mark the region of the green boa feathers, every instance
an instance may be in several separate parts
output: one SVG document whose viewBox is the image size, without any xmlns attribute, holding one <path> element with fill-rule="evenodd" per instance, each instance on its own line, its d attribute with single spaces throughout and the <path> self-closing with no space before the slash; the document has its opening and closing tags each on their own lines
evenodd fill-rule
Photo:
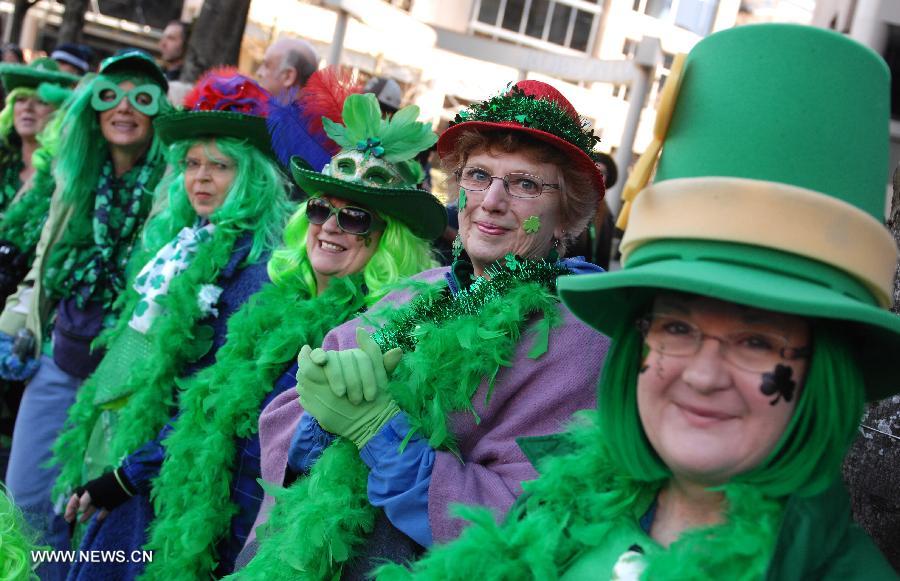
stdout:
<svg viewBox="0 0 900 581">
<path fill-rule="evenodd" d="M 564 436 L 572 451 L 539 462 L 540 479 L 523 484 L 524 494 L 503 525 L 497 525 L 490 511 L 479 508 L 463 508 L 458 513 L 473 522 L 456 541 L 432 550 L 409 570 L 399 565 L 388 565 L 378 570 L 378 580 L 395 581 L 402 579 L 558 579 L 584 553 L 595 547 L 602 547 L 613 530 L 634 525 L 652 502 L 663 482 L 641 482 L 623 475 L 609 460 L 603 432 L 594 420 L 584 424 L 575 424 Z M 724 487 L 727 506 L 724 524 L 688 531 L 666 550 L 647 551 L 647 568 L 640 578 L 657 580 L 702 579 L 763 579 L 771 557 L 782 513 L 782 503 L 766 497 L 753 486 L 733 484 Z M 592 419 L 597 412 L 586 412 Z M 598 570 L 598 579 L 606 573 Z"/>
<path fill-rule="evenodd" d="M 196 300 L 201 285 L 214 282 L 222 268 L 229 262 L 235 242 L 234 234 L 217 232 L 210 241 L 200 247 L 187 269 L 172 281 L 166 296 L 159 299 L 165 310 L 154 322 L 149 332 L 153 356 L 134 362 L 127 384 L 122 386 L 122 394 L 131 394 L 123 407 L 118 411 L 120 428 L 115 430 L 110 445 L 111 457 L 118 459 L 132 452 L 145 442 L 153 439 L 170 418 L 175 382 L 186 365 L 202 357 L 211 346 L 212 328 L 196 324 L 207 315 Z M 61 464 L 61 471 L 53 491 L 53 496 L 67 493 L 82 483 L 82 469 L 89 439 L 101 411 L 94 402 L 98 386 L 93 375 L 83 383 L 69 412 L 64 430 L 53 445 L 53 463 Z M 110 346 L 127 326 L 140 295 L 130 286 L 117 302 L 125 305 L 116 327 L 100 339 Z M 153 257 L 154 252 L 148 250 L 134 261 L 142 265 Z"/>
<path fill-rule="evenodd" d="M 146 568 L 144 579 L 200 579 L 209 577 L 216 567 L 215 545 L 229 532 L 230 520 L 237 511 L 231 500 L 231 487 L 238 440 L 256 433 L 261 403 L 304 344 L 320 345 L 327 331 L 347 320 L 365 306 L 365 294 L 358 277 L 332 280 L 324 294 L 314 298 L 271 284 L 255 295 L 230 321 L 226 344 L 217 352 L 217 362 L 186 381 L 180 400 L 180 413 L 171 433 L 164 442 L 166 458 L 159 476 L 154 482 L 153 499 L 157 515 L 150 528 L 146 549 L 155 551 L 156 557 Z"/>
<path fill-rule="evenodd" d="M 388 306 L 370 318 L 387 322 L 375 337 L 383 349 L 396 344 L 405 346 L 404 357 L 387 386 L 396 402 L 407 415 L 411 434 L 420 432 L 433 448 L 453 451 L 457 448 L 449 423 L 449 413 L 463 411 L 475 414 L 471 400 L 482 381 L 487 378 L 491 384 L 502 366 L 510 366 L 525 325 L 535 313 L 544 315 L 538 329 L 556 325 L 562 320 L 554 292 L 556 276 L 567 272 L 544 262 L 513 261 L 491 272 L 491 280 L 479 279 L 471 288 L 451 297 L 444 282 L 433 284 L 408 305 Z M 266 524 L 258 530 L 260 549 L 253 561 L 235 576 L 240 579 L 327 579 L 339 576 L 342 565 L 348 562 L 373 525 L 376 509 L 368 503 L 366 480 L 367 470 L 354 446 L 337 439 L 325 452 L 306 477 L 287 489 L 275 492 L 277 503 Z"/>
</svg>

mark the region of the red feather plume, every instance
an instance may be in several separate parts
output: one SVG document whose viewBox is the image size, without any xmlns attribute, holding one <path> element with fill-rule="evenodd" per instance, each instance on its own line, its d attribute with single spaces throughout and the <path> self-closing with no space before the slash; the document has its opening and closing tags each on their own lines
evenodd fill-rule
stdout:
<svg viewBox="0 0 900 581">
<path fill-rule="evenodd" d="M 308 80 L 300 94 L 298 99 L 303 115 L 308 120 L 307 129 L 312 134 L 320 134 L 324 132 L 322 121 L 323 116 L 337 123 L 342 123 L 342 111 L 345 99 L 351 94 L 362 92 L 362 86 L 355 81 L 351 69 L 330 66 L 314 73 Z"/>
</svg>

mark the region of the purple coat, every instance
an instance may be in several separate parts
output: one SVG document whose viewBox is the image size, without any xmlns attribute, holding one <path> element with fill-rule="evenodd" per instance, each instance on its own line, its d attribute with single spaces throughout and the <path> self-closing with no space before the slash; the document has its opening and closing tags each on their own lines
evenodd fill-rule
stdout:
<svg viewBox="0 0 900 581">
<path fill-rule="evenodd" d="M 455 503 L 474 504 L 491 507 L 500 520 L 521 492 L 521 482 L 536 478 L 537 474 L 516 444 L 516 438 L 551 434 L 561 431 L 575 410 L 596 408 L 596 389 L 600 373 L 609 345 L 609 338 L 581 323 L 560 303 L 563 324 L 551 330 L 548 352 L 536 360 L 529 359 L 530 340 L 525 339 L 518 345 L 513 366 L 500 368 L 488 408 L 484 407 L 488 381 L 482 381 L 472 401 L 481 421 L 477 426 L 471 413 L 459 412 L 451 415 L 451 423 L 464 463 L 448 452 L 437 451 L 429 492 L 428 512 L 434 542 L 443 542 L 457 538 L 464 523 L 448 515 L 448 506 Z M 259 431 L 262 450 L 262 476 L 269 483 L 281 485 L 284 478 L 290 441 L 303 412 L 295 389 L 279 395 L 261 414 Z M 355 333 L 362 322 L 358 317 L 334 329 L 326 335 L 322 347 L 327 350 L 343 350 L 357 347 Z M 416 279 L 430 281 L 441 279 L 449 269 L 440 268 L 421 273 Z M 409 293 L 396 291 L 382 301 L 400 303 L 409 301 Z M 256 525 L 265 521 L 273 500 L 267 494 Z"/>
</svg>

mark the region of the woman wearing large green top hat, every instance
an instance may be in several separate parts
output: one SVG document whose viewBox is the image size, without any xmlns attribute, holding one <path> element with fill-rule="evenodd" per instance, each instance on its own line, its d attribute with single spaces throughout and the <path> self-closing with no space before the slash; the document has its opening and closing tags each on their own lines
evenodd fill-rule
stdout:
<svg viewBox="0 0 900 581">
<path fill-rule="evenodd" d="M 12 495 L 32 525 L 46 536 L 44 541 L 58 548 L 66 547 L 67 525 L 53 513 L 49 491 L 54 475 L 43 466 L 50 456 L 50 447 L 81 382 L 98 363 L 102 353 L 90 350 L 93 339 L 116 319 L 116 300 L 124 288 L 125 268 L 153 200 L 152 193 L 165 168 L 164 149 L 152 131 L 152 118 L 170 108 L 165 96 L 166 81 L 151 57 L 138 51 L 130 51 L 105 60 L 98 75 L 78 88 L 65 109 L 58 152 L 53 170 L 57 185 L 31 270 L 15 295 L 10 296 L 0 319 L 0 375 L 7 379 L 25 379 L 34 375 L 24 393 L 15 428 L 7 480 Z"/>
<path fill-rule="evenodd" d="M 502 527 L 480 513 L 459 542 L 438 549 L 412 569 L 415 577 L 517 579 L 890 579 L 897 578 L 869 539 L 851 521 L 840 469 L 866 400 L 884 397 L 900 388 L 886 370 L 900 352 L 900 319 L 887 311 L 898 249 L 882 224 L 887 163 L 889 80 L 886 66 L 875 53 L 831 31 L 788 25 L 758 25 L 721 32 L 701 41 L 684 61 L 679 58 L 663 96 L 655 142 L 626 187 L 626 234 L 622 243 L 624 267 L 620 272 L 559 280 L 560 296 L 576 315 L 614 338 L 600 385 L 598 409 L 559 437 L 523 443 L 542 477 L 525 485 L 526 494 Z M 661 145 L 662 151 L 654 184 L 644 188 Z M 410 572 L 394 567 L 383 578 L 404 578 Z"/>
</svg>

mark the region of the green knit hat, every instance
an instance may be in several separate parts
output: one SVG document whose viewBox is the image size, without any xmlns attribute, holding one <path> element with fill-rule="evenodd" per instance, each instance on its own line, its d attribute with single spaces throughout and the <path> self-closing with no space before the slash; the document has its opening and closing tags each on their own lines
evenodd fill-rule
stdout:
<svg viewBox="0 0 900 581">
<path fill-rule="evenodd" d="M 422 168 L 414 159 L 420 152 L 428 149 L 438 140 L 429 125 L 416 121 L 420 110 L 416 105 L 402 108 L 389 119 L 382 119 L 379 104 L 374 94 L 363 94 L 350 94 L 344 102 L 342 117 L 344 124 L 338 124 L 327 118 L 323 119 L 325 131 L 342 149 L 321 172 L 313 171 L 303 159 L 295 156 L 292 160 L 292 173 L 295 181 L 308 195 L 327 195 L 358 203 L 401 221 L 416 235 L 427 240 L 434 240 L 442 234 L 447 224 L 447 213 L 442 203 L 431 194 L 415 186 L 425 177 Z"/>
<path fill-rule="evenodd" d="M 52 83 L 67 86 L 74 85 L 80 79 L 74 75 L 60 71 L 58 65 L 54 60 L 45 57 L 37 59 L 26 65 L 14 63 L 6 63 L 0 64 L 0 79 L 7 94 L 21 87 L 36 89 L 41 83 Z"/>
<path fill-rule="evenodd" d="M 654 143 L 638 163 L 625 188 L 621 224 L 628 226 L 621 245 L 624 269 L 618 272 L 559 279 L 560 296 L 576 315 L 608 335 L 662 288 L 695 293 L 760 308 L 810 317 L 843 321 L 848 333 L 860 336 L 858 360 L 865 374 L 868 398 L 875 399 L 900 391 L 900 381 L 885 362 L 900 358 L 900 318 L 889 311 L 898 247 L 883 224 L 888 162 L 889 74 L 885 63 L 871 50 L 834 32 L 796 25 L 768 24 L 745 26 L 717 33 L 698 43 L 686 58 L 677 58 L 659 108 Z M 645 187 L 660 148 L 662 152 L 653 185 Z"/>
</svg>

